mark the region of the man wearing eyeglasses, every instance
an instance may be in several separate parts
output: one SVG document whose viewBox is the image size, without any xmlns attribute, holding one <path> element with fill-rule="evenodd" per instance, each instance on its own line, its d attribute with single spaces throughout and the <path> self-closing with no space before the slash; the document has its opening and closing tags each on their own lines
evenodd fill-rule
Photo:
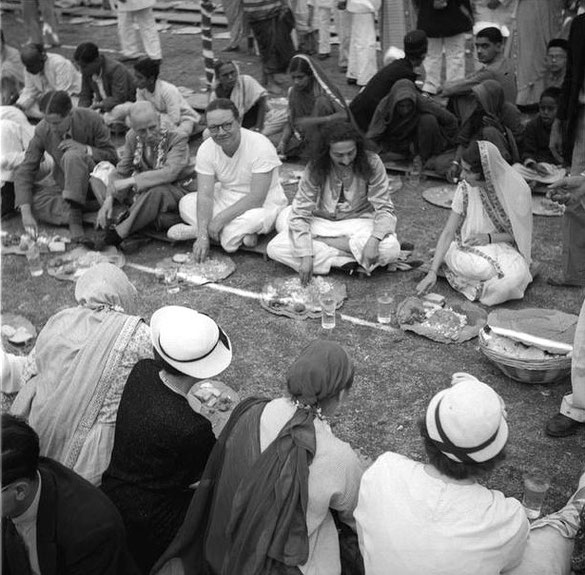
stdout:
<svg viewBox="0 0 585 575">
<path fill-rule="evenodd" d="M 132 129 L 127 133 L 122 157 L 108 184 L 106 196 L 97 217 L 96 227 L 105 229 L 105 234 L 97 241 L 97 250 L 109 245 L 118 246 L 133 233 L 152 225 L 158 231 L 165 231 L 172 225 L 180 221 L 178 210 L 179 200 L 189 191 L 194 190 L 193 168 L 189 164 L 189 152 L 187 136 L 182 131 L 162 129 L 159 115 L 150 102 L 135 102 L 130 108 L 129 118 Z M 114 213 L 114 200 L 127 205 L 128 209 L 120 215 L 116 226 L 110 226 Z"/>
<path fill-rule="evenodd" d="M 127 550 L 125 531 L 121 517 L 111 501 L 98 489 L 69 469 L 54 460 L 39 456 L 39 436 L 25 421 L 5 413 L 1 418 L 2 470 L 2 574 L 7 575 L 42 575 L 46 574 L 73 575 L 133 575 L 139 573 Z"/>
<path fill-rule="evenodd" d="M 242 244 L 251 248 L 257 244 L 259 234 L 267 234 L 273 229 L 277 216 L 288 203 L 279 181 L 278 168 L 281 164 L 274 146 L 264 135 L 241 127 L 238 110 L 231 100 L 219 98 L 210 103 L 206 111 L 207 128 L 212 136 L 200 146 L 196 159 L 197 183 L 197 194 L 187 194 L 179 204 L 180 215 L 186 224 L 180 224 L 170 229 L 167 236 L 175 240 L 196 239 L 193 248 L 195 259 L 201 263 L 207 258 L 211 241 L 220 244 L 226 252 L 235 252 Z"/>
</svg>

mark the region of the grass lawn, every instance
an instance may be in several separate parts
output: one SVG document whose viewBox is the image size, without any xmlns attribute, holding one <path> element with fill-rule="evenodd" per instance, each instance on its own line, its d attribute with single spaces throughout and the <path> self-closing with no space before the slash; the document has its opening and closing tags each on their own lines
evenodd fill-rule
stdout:
<svg viewBox="0 0 585 575">
<path fill-rule="evenodd" d="M 412 334 L 389 332 L 339 321 L 330 337 L 347 347 L 357 366 L 355 385 L 347 403 L 333 423 L 336 434 L 373 458 L 388 449 L 420 459 L 422 452 L 416 423 L 432 395 L 449 383 L 452 372 L 467 371 L 496 388 L 507 404 L 511 432 L 506 462 L 489 478 L 489 486 L 503 490 L 507 495 L 522 497 L 522 473 L 533 466 L 546 471 L 553 480 L 544 511 L 558 509 L 572 492 L 583 462 L 583 432 L 572 438 L 552 440 L 543 432 L 545 421 L 557 411 L 563 394 L 570 388 L 569 380 L 549 386 L 520 384 L 509 379 L 479 353 L 477 339 L 458 345 L 442 345 Z M 234 362 L 220 379 L 237 389 L 242 397 L 255 394 L 278 395 L 283 387 L 287 368 L 306 342 L 324 336 L 318 320 L 297 321 L 264 312 L 258 301 L 204 287 L 191 287 L 171 296 L 151 275 L 127 267 L 125 271 L 140 291 L 142 316 L 148 320 L 155 309 L 168 304 L 187 305 L 210 314 L 226 329 L 234 344 Z M 74 304 L 74 285 L 47 276 L 32 278 L 23 257 L 9 256 L 2 257 L 2 311 L 23 314 L 39 329 L 57 310 Z M 524 301 L 506 303 L 508 308 L 545 307 L 578 314 L 584 296 L 580 289 L 563 289 L 548 287 L 544 278 L 561 274 L 561 218 L 535 217 L 533 255 L 542 265 L 542 272 L 527 292 Z M 414 258 L 427 261 L 449 212 L 426 203 L 420 194 L 424 186 L 438 184 L 426 181 L 418 190 L 407 186 L 393 195 L 399 219 L 398 236 L 416 244 Z M 375 322 L 377 291 L 387 289 L 399 300 L 412 294 L 421 272 L 378 273 L 366 280 L 336 274 L 346 282 L 349 296 L 342 313 Z M 200 36 L 174 36 L 164 32 L 162 78 L 199 90 L 204 87 Z M 237 270 L 224 284 L 258 293 L 268 280 L 292 274 L 290 270 L 255 254 L 239 253 L 233 255 Z M 154 241 L 137 253 L 127 257 L 129 262 L 155 267 L 156 262 L 178 251 L 190 250 L 190 243 L 179 247 Z M 64 47 L 58 51 L 71 58 L 73 50 L 67 48 L 87 39 L 88 27 L 62 24 L 61 34 Z M 117 48 L 116 27 L 89 28 L 92 40 L 102 47 Z M 13 15 L 4 16 L 2 26 L 8 43 L 17 45 L 23 36 L 22 25 Z M 324 65 L 349 99 L 357 90 L 347 86 L 336 65 L 336 58 L 329 58 Z M 234 56 L 244 72 L 260 77 L 257 59 L 241 52 Z M 441 279 L 435 290 L 452 299 L 461 298 Z M 1 224 L 8 232 L 20 229 L 19 217 Z M 221 49 L 227 40 L 216 42 Z"/>
</svg>

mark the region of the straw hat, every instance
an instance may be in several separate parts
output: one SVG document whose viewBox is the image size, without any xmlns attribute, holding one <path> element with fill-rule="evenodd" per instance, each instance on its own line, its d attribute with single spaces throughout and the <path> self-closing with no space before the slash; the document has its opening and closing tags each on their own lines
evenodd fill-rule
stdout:
<svg viewBox="0 0 585 575">
<path fill-rule="evenodd" d="M 493 458 L 501 452 L 507 442 L 509 431 L 505 416 L 505 407 L 500 397 L 492 388 L 466 373 L 457 373 L 453 375 L 451 387 L 436 394 L 429 404 L 426 415 L 426 425 L 429 436 L 442 453 L 454 461 L 468 463 L 481 463 Z"/>
<path fill-rule="evenodd" d="M 154 348 L 167 363 L 186 375 L 200 379 L 210 378 L 218 375 L 230 365 L 232 358 L 231 344 L 229 338 L 213 319 L 192 309 L 180 306 L 166 306 L 156 311 L 151 318 L 151 337 Z"/>
</svg>

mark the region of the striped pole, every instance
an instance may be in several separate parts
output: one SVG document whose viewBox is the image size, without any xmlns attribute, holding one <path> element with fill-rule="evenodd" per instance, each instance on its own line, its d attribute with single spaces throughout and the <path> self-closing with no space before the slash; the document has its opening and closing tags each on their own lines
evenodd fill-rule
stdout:
<svg viewBox="0 0 585 575">
<path fill-rule="evenodd" d="M 213 64 L 214 62 L 214 57 L 212 43 L 212 22 L 211 20 L 214 7 L 211 0 L 203 0 L 201 5 L 202 48 L 205 68 L 207 89 L 208 93 L 211 93 L 214 74 Z"/>
</svg>

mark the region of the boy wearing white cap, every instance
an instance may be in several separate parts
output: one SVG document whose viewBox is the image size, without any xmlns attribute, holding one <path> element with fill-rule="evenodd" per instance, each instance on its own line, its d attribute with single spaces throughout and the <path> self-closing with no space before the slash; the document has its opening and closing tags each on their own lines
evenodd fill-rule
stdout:
<svg viewBox="0 0 585 575">
<path fill-rule="evenodd" d="M 428 463 L 424 464 L 391 452 L 384 453 L 363 476 L 355 515 L 360 546 L 364 560 L 366 575 L 470 575 L 495 575 L 501 573 L 527 574 L 562 573 L 562 565 L 568 564 L 585 496 L 585 489 L 575 494 L 563 509 L 534 523 L 529 537 L 530 526 L 522 506 L 518 500 L 480 485 L 477 480 L 491 472 L 505 457 L 504 450 L 508 437 L 505 407 L 500 397 L 492 388 L 466 373 L 453 374 L 452 386 L 434 396 L 420 425 Z"/>
<path fill-rule="evenodd" d="M 155 359 L 140 360 L 134 367 L 124 388 L 117 415 L 111 462 L 102 479 L 102 488 L 114 503 L 122 516 L 128 535 L 129 549 L 141 571 L 147 573 L 172 540 L 182 523 L 193 493 L 190 486 L 199 480 L 215 442 L 211 422 L 191 409 L 185 396 L 197 381 L 217 376 L 230 365 L 232 357 L 231 343 L 225 333 L 210 316 L 182 306 L 166 306 L 156 311 L 151 318 L 150 326 Z"/>
</svg>

